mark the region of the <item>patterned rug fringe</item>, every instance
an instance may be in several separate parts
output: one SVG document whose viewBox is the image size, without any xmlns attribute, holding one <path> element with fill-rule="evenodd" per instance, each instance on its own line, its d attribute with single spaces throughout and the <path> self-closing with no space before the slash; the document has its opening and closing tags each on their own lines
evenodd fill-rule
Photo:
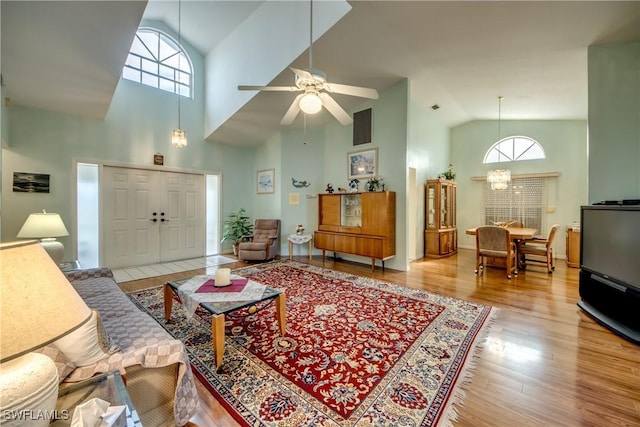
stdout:
<svg viewBox="0 0 640 427">
<path fill-rule="evenodd" d="M 445 407 L 441 421 L 436 425 L 439 427 L 454 427 L 453 422 L 459 421 L 459 408 L 464 407 L 464 401 L 467 396 L 467 391 L 472 382 L 481 354 L 485 349 L 491 327 L 494 323 L 499 313 L 499 309 L 494 307 L 486 321 L 486 325 L 478 336 L 477 341 L 472 348 L 468 356 L 467 361 L 463 367 L 459 377 L 459 382 L 455 387 L 452 393 L 452 397 Z"/>
</svg>

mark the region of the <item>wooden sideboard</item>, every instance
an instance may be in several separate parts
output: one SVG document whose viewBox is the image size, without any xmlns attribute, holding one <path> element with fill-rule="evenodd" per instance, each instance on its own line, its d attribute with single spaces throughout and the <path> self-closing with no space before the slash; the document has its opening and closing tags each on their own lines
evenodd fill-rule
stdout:
<svg viewBox="0 0 640 427">
<path fill-rule="evenodd" d="M 356 255 L 371 258 L 372 264 L 372 269 L 375 269 L 375 260 L 381 260 L 383 269 L 385 260 L 395 256 L 395 231 L 396 193 L 389 191 L 375 192 L 341 193 L 337 194 L 320 194 L 318 198 L 318 229 L 314 234 L 315 247 L 322 250 L 323 260 L 327 251 Z"/>
</svg>

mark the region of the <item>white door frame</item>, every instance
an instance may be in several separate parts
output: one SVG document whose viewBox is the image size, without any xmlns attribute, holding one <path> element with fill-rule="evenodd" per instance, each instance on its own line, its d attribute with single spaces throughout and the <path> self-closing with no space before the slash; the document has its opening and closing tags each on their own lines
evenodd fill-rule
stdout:
<svg viewBox="0 0 640 427">
<path fill-rule="evenodd" d="M 103 213 L 104 204 L 102 187 L 104 180 L 104 168 L 105 166 L 152 170 L 168 172 L 183 173 L 201 175 L 206 179 L 206 175 L 214 175 L 218 176 L 218 193 L 220 201 L 217 205 L 217 218 L 221 218 L 222 182 L 223 176 L 220 171 L 206 171 L 195 169 L 188 169 L 154 165 L 100 160 L 89 158 L 79 157 L 73 159 L 73 176 L 77 177 L 77 164 L 80 163 L 94 164 L 98 166 L 99 184 L 99 206 L 98 210 L 99 236 L 99 264 L 104 266 L 104 253 L 102 246 L 104 239 Z M 77 231 L 77 185 L 76 178 L 74 178 L 73 191 L 73 213 L 74 225 Z M 219 223 L 214 225 L 219 229 L 217 235 L 221 235 L 221 220 Z M 202 221 L 205 221 L 205 231 L 208 226 L 206 223 L 206 214 Z M 77 253 L 77 236 L 75 245 Z M 206 191 L 203 195 L 206 200 Z M 206 244 L 204 250 L 206 251 Z"/>
</svg>

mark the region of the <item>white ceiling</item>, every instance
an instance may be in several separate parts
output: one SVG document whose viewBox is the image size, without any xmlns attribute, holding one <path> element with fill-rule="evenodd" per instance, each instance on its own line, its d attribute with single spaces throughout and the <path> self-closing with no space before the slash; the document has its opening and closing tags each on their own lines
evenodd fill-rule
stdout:
<svg viewBox="0 0 640 427">
<path fill-rule="evenodd" d="M 313 66 L 323 70 L 332 82 L 370 87 L 383 91 L 404 78 L 408 78 L 414 102 L 421 103 L 429 114 L 437 114 L 443 123 L 453 126 L 472 120 L 497 118 L 497 96 L 503 95 L 502 119 L 587 119 L 587 49 L 588 45 L 640 40 L 640 2 L 589 1 L 501 2 L 470 1 L 351 1 L 352 10 L 313 45 Z M 145 2 L 15 2 L 2 0 L 2 70 L 7 94 L 15 103 L 93 117 L 104 117 Z M 182 37 L 205 55 L 233 29 L 260 6 L 263 2 L 183 0 L 182 5 Z M 295 95 L 291 93 L 264 92 L 258 94 L 206 139 L 242 145 L 257 144 L 282 128 L 279 122 Z M 151 0 L 144 10 L 144 19 L 158 20 L 177 30 L 177 1 Z M 270 84 L 292 85 L 293 77 L 286 64 Z M 337 95 L 335 99 L 349 111 L 358 108 L 362 99 Z M 334 119 L 324 112 L 306 122 L 308 126 L 317 126 Z M 309 62 L 305 51 L 291 66 L 305 68 Z M 302 127 L 300 116 L 292 126 Z M 440 105 L 438 111 L 431 111 L 430 105 Z"/>
</svg>

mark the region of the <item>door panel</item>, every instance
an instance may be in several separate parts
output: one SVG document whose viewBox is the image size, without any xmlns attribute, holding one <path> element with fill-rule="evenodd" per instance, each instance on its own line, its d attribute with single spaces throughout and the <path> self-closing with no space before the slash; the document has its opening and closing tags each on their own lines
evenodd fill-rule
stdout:
<svg viewBox="0 0 640 427">
<path fill-rule="evenodd" d="M 160 261 L 165 261 L 198 257 L 204 255 L 205 232 L 204 227 L 204 179 L 202 175 L 176 173 L 162 173 L 162 192 L 160 198 L 160 204 L 163 208 L 165 220 L 161 225 L 160 242 Z"/>
<path fill-rule="evenodd" d="M 155 263 L 159 261 L 159 255 L 157 249 L 159 245 L 158 230 L 158 222 L 152 222 L 152 213 L 157 207 L 156 189 L 158 185 L 158 172 L 152 171 L 109 167 L 105 167 L 103 172 L 104 180 L 103 192 L 104 234 L 103 242 L 104 264 L 111 268 Z"/>
<path fill-rule="evenodd" d="M 205 229 L 204 176 L 192 174 L 111 167 L 104 167 L 103 204 L 104 202 L 103 242 L 104 264 L 111 268 L 150 264 L 204 256 Z"/>
</svg>

